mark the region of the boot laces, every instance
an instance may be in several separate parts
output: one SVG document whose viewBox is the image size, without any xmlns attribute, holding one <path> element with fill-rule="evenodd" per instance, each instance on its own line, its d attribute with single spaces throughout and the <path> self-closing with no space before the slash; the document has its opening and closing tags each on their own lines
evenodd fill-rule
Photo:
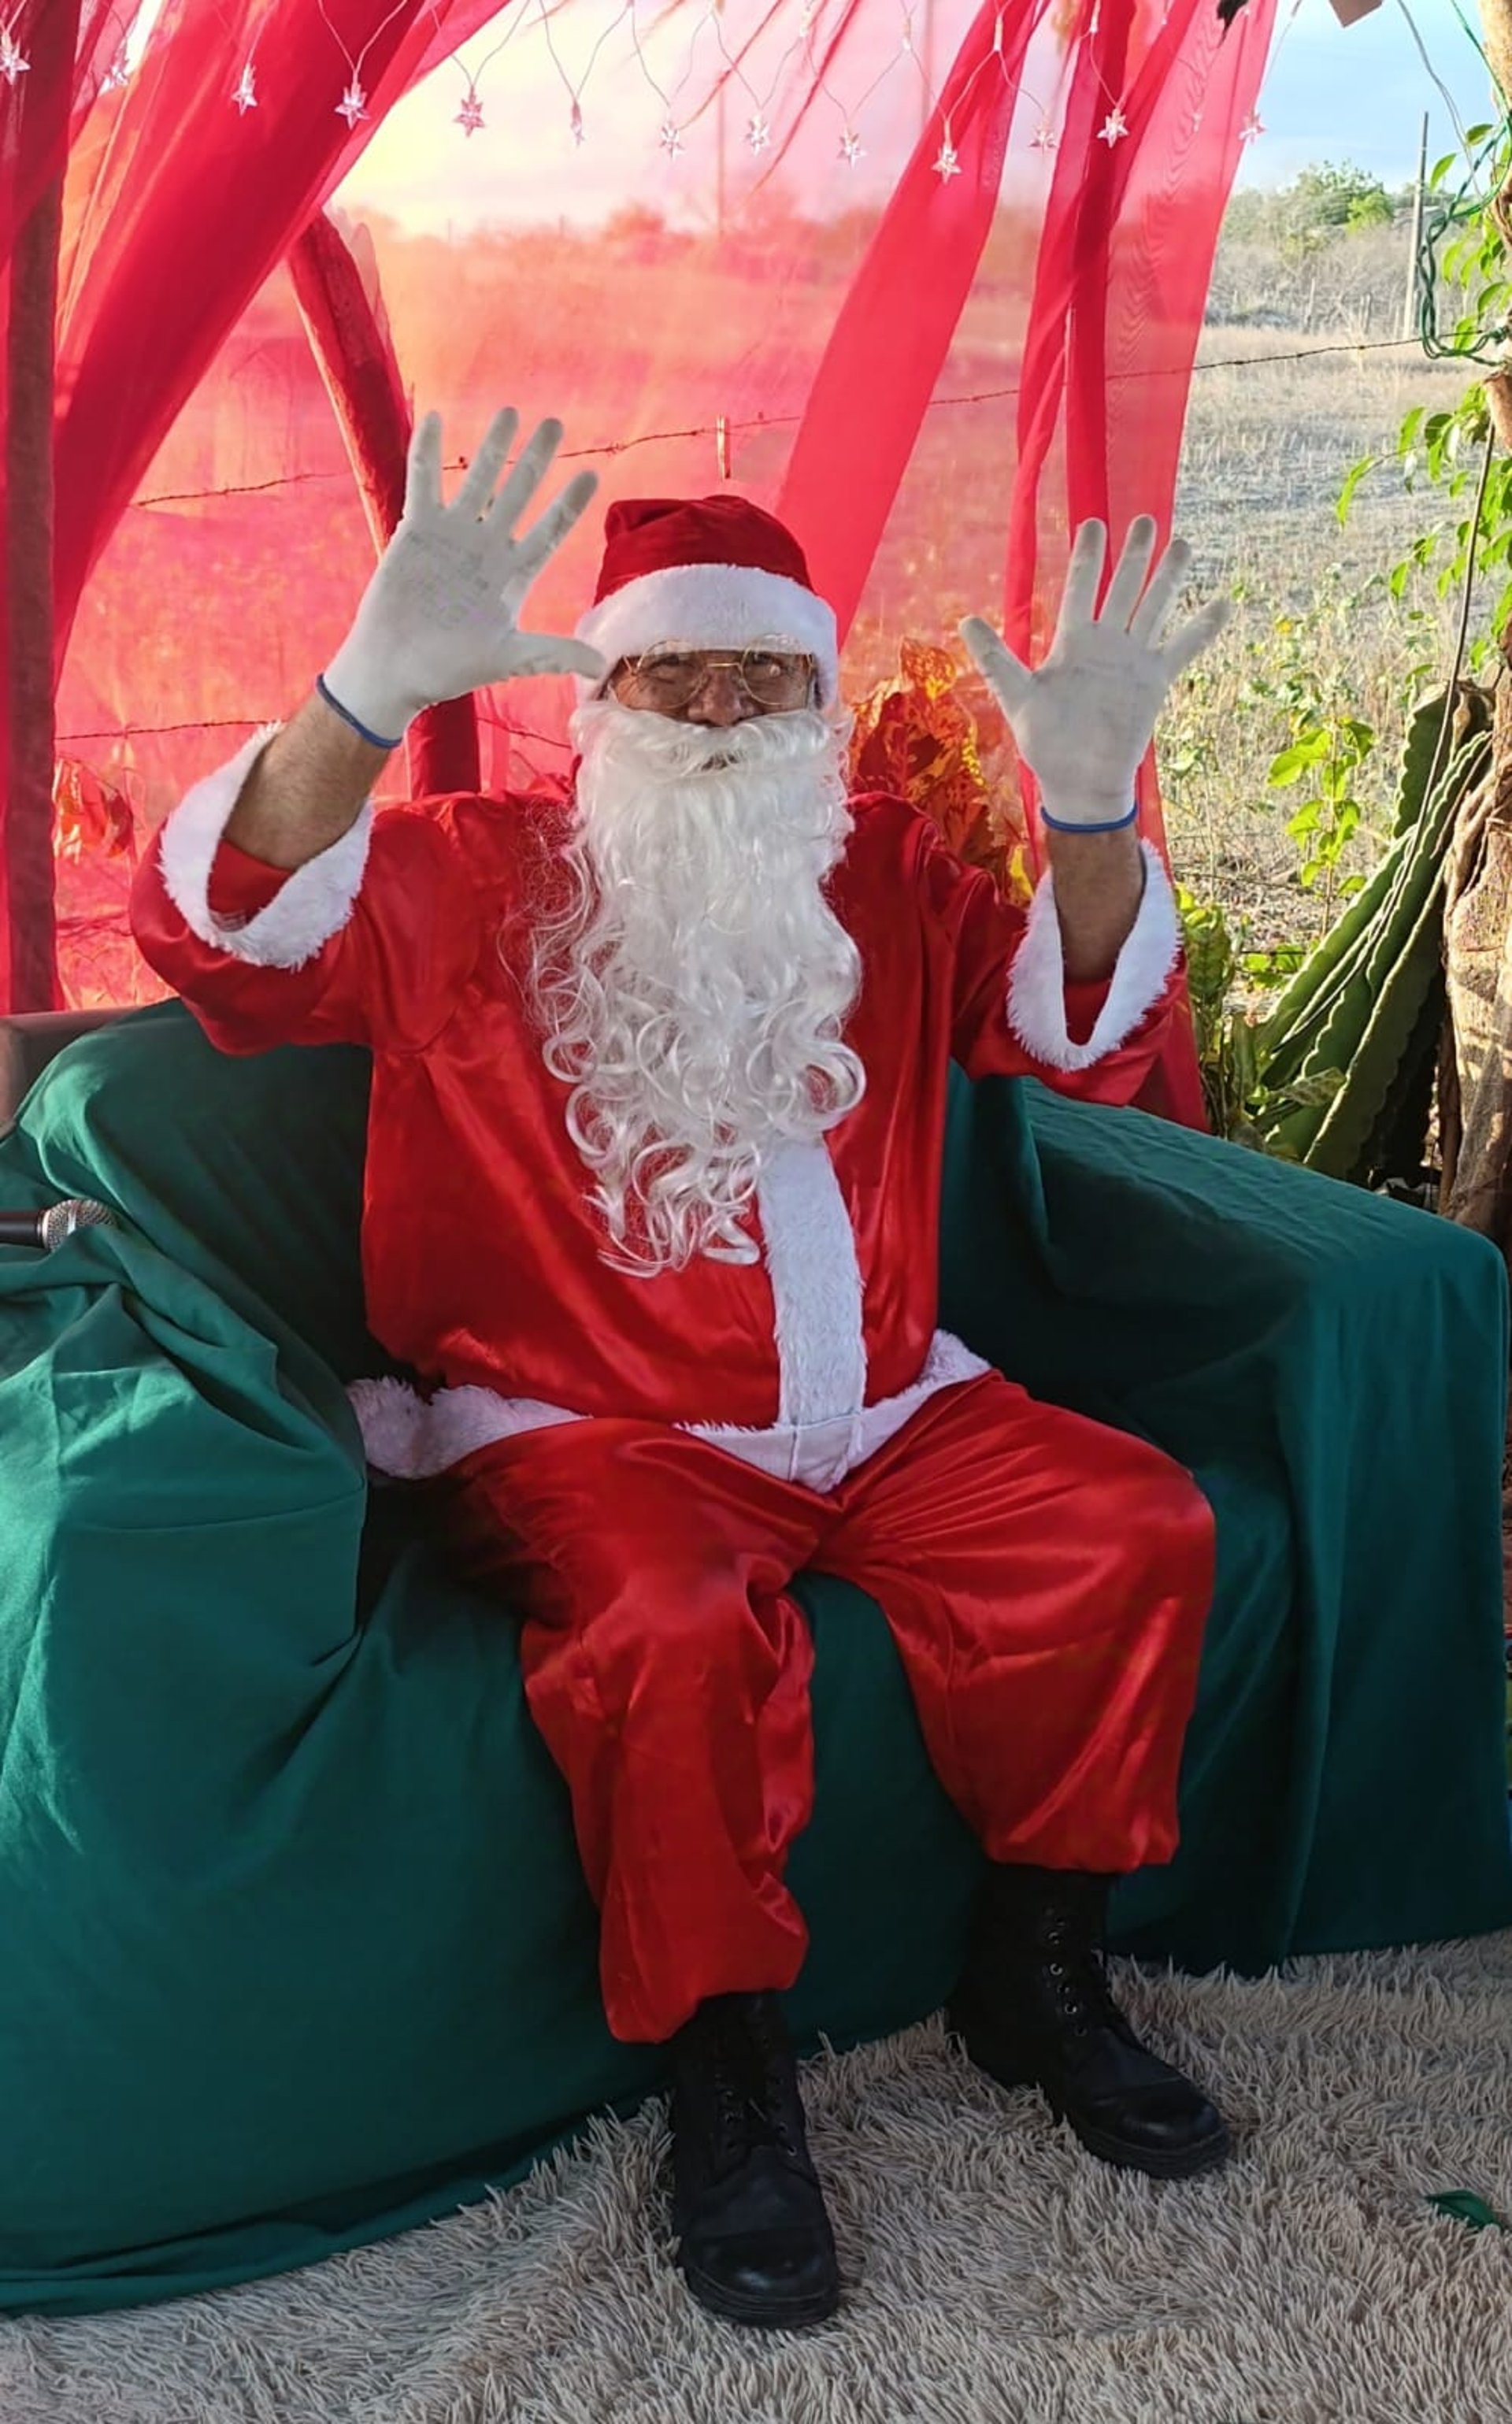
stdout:
<svg viewBox="0 0 1512 2424">
<path fill-rule="evenodd" d="M 785 2045 L 768 2012 L 729 2008 L 711 2015 L 710 2059 L 716 2108 L 722 2132 L 732 2154 L 741 2155 L 764 2145 L 800 2160 L 804 2152 L 793 2129 Z"/>
<path fill-rule="evenodd" d="M 1102 1953 L 1096 1945 L 1088 1943 L 1064 1914 L 1052 1914 L 1042 1930 L 1044 1972 L 1058 2015 L 1078 2037 L 1106 2026 L 1124 2033 L 1128 2027 L 1112 1995 Z"/>
</svg>

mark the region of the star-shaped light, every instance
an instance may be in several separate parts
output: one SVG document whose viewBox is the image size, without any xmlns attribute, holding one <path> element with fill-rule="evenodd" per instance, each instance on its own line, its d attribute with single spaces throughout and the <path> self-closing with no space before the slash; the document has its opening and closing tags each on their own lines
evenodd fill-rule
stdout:
<svg viewBox="0 0 1512 2424">
<path fill-rule="evenodd" d="M 762 112 L 758 110 L 752 118 L 746 129 L 745 140 L 754 154 L 759 154 L 771 146 L 772 138 L 772 130 Z"/>
<path fill-rule="evenodd" d="M 670 116 L 662 123 L 659 132 L 659 143 L 671 161 L 681 155 L 685 148 L 683 132 Z"/>
<path fill-rule="evenodd" d="M 351 129 L 368 117 L 367 97 L 355 72 L 334 113 L 341 115 Z"/>
<path fill-rule="evenodd" d="M 855 167 L 865 155 L 859 136 L 852 129 L 847 128 L 840 137 L 839 151 L 841 159 L 850 167 Z"/>
<path fill-rule="evenodd" d="M 961 173 L 959 157 L 953 143 L 947 139 L 942 142 L 940 152 L 932 165 L 934 172 L 946 183 Z"/>
<path fill-rule="evenodd" d="M 1030 139 L 1030 148 L 1047 154 L 1058 148 L 1058 136 L 1047 120 L 1042 120 L 1036 128 Z"/>
<path fill-rule="evenodd" d="M 1239 138 L 1242 143 L 1247 145 L 1255 141 L 1265 135 L 1266 130 L 1257 112 L 1252 112 L 1239 130 Z"/>
<path fill-rule="evenodd" d="M 470 87 L 462 103 L 454 121 L 462 127 L 467 136 L 483 129 L 485 122 L 483 107 L 475 89 Z"/>
<path fill-rule="evenodd" d="M 1115 104 L 1099 130 L 1098 138 L 1111 147 L 1128 135 L 1129 127 L 1120 105 Z"/>
<path fill-rule="evenodd" d="M 30 72 L 31 62 L 21 51 L 14 40 L 10 27 L 0 28 L 0 74 L 13 88 L 22 75 Z"/>
<path fill-rule="evenodd" d="M 239 113 L 243 116 L 259 106 L 259 99 L 256 88 L 254 65 L 249 62 L 244 66 L 239 82 L 232 96 L 233 102 Z"/>
</svg>

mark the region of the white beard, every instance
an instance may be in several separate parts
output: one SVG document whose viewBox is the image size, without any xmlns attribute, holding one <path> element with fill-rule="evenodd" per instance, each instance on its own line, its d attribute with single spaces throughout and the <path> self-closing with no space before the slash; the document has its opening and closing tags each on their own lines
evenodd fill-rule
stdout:
<svg viewBox="0 0 1512 2424">
<path fill-rule="evenodd" d="M 822 889 L 850 833 L 842 725 L 817 710 L 753 718 L 733 727 L 704 727 L 597 700 L 580 710 L 571 730 L 581 755 L 573 835 L 565 854 L 576 898 L 566 912 L 536 928 L 533 982 L 548 1069 L 571 1085 L 566 1125 L 596 1184 L 593 1199 L 613 1242 L 607 1260 L 643 1275 L 683 1267 L 695 1255 L 749 1264 L 758 1252 L 746 1226 L 765 1157 L 783 1141 L 817 1140 L 862 1099 L 866 1073 L 840 1035 L 860 986 L 860 958 Z"/>
</svg>

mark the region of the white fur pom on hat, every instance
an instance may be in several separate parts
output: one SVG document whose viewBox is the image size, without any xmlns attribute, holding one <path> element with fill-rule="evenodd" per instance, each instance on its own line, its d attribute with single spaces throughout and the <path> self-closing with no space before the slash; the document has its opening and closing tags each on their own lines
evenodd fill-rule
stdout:
<svg viewBox="0 0 1512 2424">
<path fill-rule="evenodd" d="M 662 643 L 731 648 L 781 642 L 817 659 L 821 702 L 833 704 L 838 687 L 838 644 L 835 614 L 813 588 L 802 547 L 781 522 L 750 501 L 724 494 L 698 500 L 626 500 L 612 505 L 606 519 L 605 551 L 594 604 L 577 626 L 576 636 L 600 653 L 611 665 Z"/>
</svg>

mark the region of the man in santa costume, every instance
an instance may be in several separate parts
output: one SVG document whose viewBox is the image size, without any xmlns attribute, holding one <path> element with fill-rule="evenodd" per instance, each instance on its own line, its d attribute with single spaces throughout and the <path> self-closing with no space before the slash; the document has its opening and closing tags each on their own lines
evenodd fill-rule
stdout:
<svg viewBox="0 0 1512 2424">
<path fill-rule="evenodd" d="M 756 2324 L 813 2322 L 837 2304 L 839 2274 L 778 2001 L 804 1963 L 806 1932 L 783 1870 L 811 1808 L 810 1641 L 789 1586 L 809 1566 L 854 1580 L 885 1612 L 934 1767 L 987 1854 L 979 1907 L 949 2018 L 975 2060 L 1007 2086 L 1036 2082 L 1087 2147 L 1113 2162 L 1172 2177 L 1221 2161 L 1229 2135 L 1207 2097 L 1138 2040 L 1110 1996 L 1099 1952 L 1109 1880 L 1174 1851 L 1176 1778 L 1213 1576 L 1212 1519 L 1190 1476 L 1138 1442 L 1028 1398 L 936 1325 L 937 1227 L 948 1062 L 1109 1104 L 1129 1101 L 1159 1054 L 1178 984 L 1178 921 L 1159 855 L 1138 839 L 1133 788 L 1166 689 L 1222 621 L 1218 605 L 1163 639 L 1186 558 L 1136 522 L 1098 610 L 1106 535 L 1093 523 L 1076 536 L 1055 646 L 1031 674 L 979 622 L 963 629 L 1041 787 L 1051 867 L 1027 913 L 949 855 L 929 820 L 894 797 L 848 798 L 835 620 L 784 527 L 737 496 L 613 507 L 597 598 L 570 641 L 520 631 L 520 600 L 593 492 L 581 475 L 521 532 L 562 433 L 545 423 L 506 473 L 517 423 L 501 414 L 450 504 L 435 415 L 417 433 L 404 518 L 316 694 L 185 797 L 142 866 L 133 909 L 139 945 L 224 1051 L 356 1040 L 374 1053 L 363 1245 L 371 1328 L 417 1378 L 354 1390 L 372 1466 L 428 1484 L 466 1567 L 517 1614 L 528 1704 L 569 1786 L 579 1846 L 601 1916 L 601 1988 L 612 2031 L 670 2049 L 676 2232 L 689 2288 L 714 2311 Z M 374 814 L 367 795 L 415 714 L 489 682 L 543 671 L 579 678 L 573 802 L 468 797 Z"/>
</svg>

